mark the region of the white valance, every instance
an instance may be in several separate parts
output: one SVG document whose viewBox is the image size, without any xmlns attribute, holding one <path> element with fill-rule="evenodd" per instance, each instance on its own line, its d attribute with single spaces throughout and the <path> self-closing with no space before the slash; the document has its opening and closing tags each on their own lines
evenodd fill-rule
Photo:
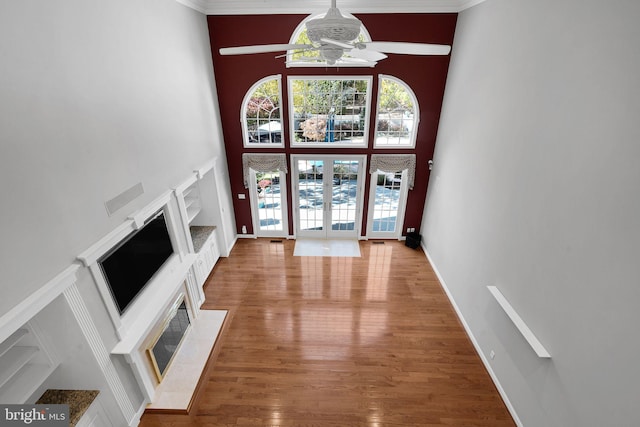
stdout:
<svg viewBox="0 0 640 427">
<path fill-rule="evenodd" d="M 244 184 L 245 188 L 249 188 L 249 170 L 252 169 L 259 172 L 281 171 L 287 174 L 286 154 L 267 154 L 245 153 L 242 155 L 243 165 L 243 170 Z"/>
<path fill-rule="evenodd" d="M 388 173 L 396 173 L 401 172 L 406 169 L 408 171 L 407 175 L 409 187 L 412 190 L 414 186 L 416 162 L 416 154 L 374 154 L 371 156 L 370 167 L 370 173 L 373 173 L 379 170 Z"/>
</svg>

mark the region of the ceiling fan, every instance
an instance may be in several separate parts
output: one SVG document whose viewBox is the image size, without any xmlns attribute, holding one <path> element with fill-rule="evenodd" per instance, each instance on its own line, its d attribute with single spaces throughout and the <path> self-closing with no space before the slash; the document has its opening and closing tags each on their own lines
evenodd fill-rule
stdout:
<svg viewBox="0 0 640 427">
<path fill-rule="evenodd" d="M 307 35 L 312 44 L 271 44 L 220 48 L 220 55 L 235 55 L 290 51 L 317 51 L 322 61 L 331 66 L 340 63 L 354 62 L 366 66 L 373 66 L 380 60 L 387 58 L 387 53 L 396 54 L 421 55 L 448 55 L 452 48 L 448 45 L 401 42 L 362 42 L 357 40 L 362 24 L 360 20 L 343 16 L 336 6 L 336 0 L 331 0 L 331 7 L 324 17 L 308 20 L 306 24 Z"/>
</svg>

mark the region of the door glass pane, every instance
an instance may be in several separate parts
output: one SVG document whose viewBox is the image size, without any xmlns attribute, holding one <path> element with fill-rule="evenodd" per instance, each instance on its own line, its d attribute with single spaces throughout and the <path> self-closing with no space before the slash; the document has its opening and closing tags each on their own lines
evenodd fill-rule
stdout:
<svg viewBox="0 0 640 427">
<path fill-rule="evenodd" d="M 323 230 L 324 213 L 323 208 L 323 160 L 297 160 L 297 170 L 299 174 L 298 197 L 299 207 L 298 205 L 299 230 Z"/>
<path fill-rule="evenodd" d="M 357 216 L 357 180 L 360 162 L 357 160 L 333 160 L 332 190 L 331 213 L 331 230 L 355 230 L 355 223 Z"/>
<path fill-rule="evenodd" d="M 282 203 L 280 187 L 280 174 L 278 170 L 271 172 L 256 172 L 256 188 L 258 195 L 257 199 L 258 203 L 259 230 L 264 231 L 268 230 L 273 231 L 283 231 Z"/>
<path fill-rule="evenodd" d="M 385 173 L 378 170 L 377 177 L 377 183 L 375 195 L 375 200 L 373 214 L 373 223 L 372 230 L 375 232 L 397 232 L 397 219 L 401 185 L 402 185 L 402 173 Z"/>
</svg>

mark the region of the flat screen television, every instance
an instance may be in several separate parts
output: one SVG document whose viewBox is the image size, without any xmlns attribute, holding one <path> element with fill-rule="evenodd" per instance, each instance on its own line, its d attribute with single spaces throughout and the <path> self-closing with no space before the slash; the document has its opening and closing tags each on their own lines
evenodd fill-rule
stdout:
<svg viewBox="0 0 640 427">
<path fill-rule="evenodd" d="M 101 269 L 119 313 L 123 313 L 140 293 L 151 279 L 161 268 L 174 252 L 168 231 L 163 211 L 161 210 L 144 223 L 143 227 L 129 235 L 98 260 Z"/>
</svg>

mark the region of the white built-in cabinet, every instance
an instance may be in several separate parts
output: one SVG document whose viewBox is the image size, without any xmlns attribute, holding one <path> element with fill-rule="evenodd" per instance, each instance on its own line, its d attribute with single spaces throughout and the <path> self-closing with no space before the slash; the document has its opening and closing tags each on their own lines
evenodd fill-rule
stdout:
<svg viewBox="0 0 640 427">
<path fill-rule="evenodd" d="M 98 396 L 91 404 L 86 410 L 80 419 L 76 424 L 75 427 L 114 427 L 111 423 L 106 417 L 104 413 L 104 409 L 100 402 L 100 396 Z"/>
<path fill-rule="evenodd" d="M 221 254 L 217 231 L 217 224 L 220 213 L 216 195 L 214 167 L 214 161 L 212 161 L 200 169 L 174 190 L 180 209 L 188 247 L 190 252 L 196 255 L 196 259 L 193 265 L 193 273 L 201 300 L 198 306 L 204 301 L 203 286 L 219 258 Z"/>
<path fill-rule="evenodd" d="M 197 284 L 201 287 L 203 286 L 220 256 L 220 253 L 216 237 L 216 227 L 204 227 L 192 226 L 192 230 L 198 230 L 202 228 L 209 228 L 210 233 L 201 247 L 196 247 L 197 258 L 194 264 L 194 271 Z M 198 231 L 192 231 L 192 235 L 196 233 Z"/>
<path fill-rule="evenodd" d="M 219 207 L 214 158 L 172 191 L 168 191 L 140 210 L 135 212 L 122 224 L 78 256 L 77 261 L 6 313 L 0 316 L 0 403 L 7 404 L 33 403 L 50 384 L 48 380 L 63 368 L 69 357 L 64 338 L 66 333 L 56 320 L 72 316 L 87 350 L 101 370 L 96 376 L 95 389 L 102 388 L 105 393 L 105 407 L 97 403 L 91 407 L 79 425 L 105 426 L 118 425 L 122 419 L 129 425 L 134 425 L 144 409 L 129 394 L 120 376 L 123 371 L 114 362 L 115 357 L 123 357 L 130 364 L 146 403 L 151 399 L 153 386 L 140 379 L 139 373 L 144 371 L 144 359 L 133 357 L 141 351 L 139 345 L 161 318 L 159 310 L 186 286 L 186 292 L 191 301 L 193 318 L 204 301 L 203 286 L 221 255 L 221 242 L 226 242 L 221 221 L 224 211 Z M 112 247 L 144 223 L 145 219 L 161 208 L 165 209 L 167 224 L 176 253 L 150 283 L 145 298 L 139 298 L 134 309 L 122 316 L 117 312 L 96 261 Z M 105 306 L 105 314 L 112 319 L 113 329 L 105 332 L 106 337 L 112 334 L 119 340 L 116 345 L 103 341 L 102 330 L 105 326 L 104 319 L 97 323 L 76 284 L 78 271 L 83 269 L 83 280 L 94 281 Z M 225 245 L 223 253 L 227 256 L 229 250 Z M 176 202 L 179 212 L 174 214 Z M 70 342 L 78 342 L 76 337 Z"/>
<path fill-rule="evenodd" d="M 38 290 L 0 317 L 0 404 L 34 404 L 47 388 L 49 378 L 55 375 L 55 371 L 67 363 L 71 353 L 64 343 L 70 342 L 63 336 L 77 326 L 83 333 L 95 327 L 88 315 L 88 311 L 80 298 L 76 282 L 79 265 L 72 264 Z M 101 405 L 96 404 L 90 417 L 91 422 L 84 425 L 109 427 L 113 425 Z M 77 320 L 81 318 L 86 319 L 84 323 L 76 325 L 71 324 L 69 314 Z M 68 388 L 73 388 L 72 378 Z"/>
</svg>

